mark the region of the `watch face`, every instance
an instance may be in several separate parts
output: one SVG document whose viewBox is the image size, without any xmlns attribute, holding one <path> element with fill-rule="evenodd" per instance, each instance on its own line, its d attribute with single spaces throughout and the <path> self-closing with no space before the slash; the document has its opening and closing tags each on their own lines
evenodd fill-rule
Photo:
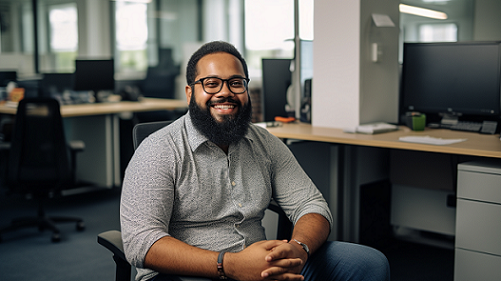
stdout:
<svg viewBox="0 0 501 281">
<path fill-rule="evenodd" d="M 309 254 L 309 249 L 307 245 L 305 244 L 303 244 L 303 247 L 308 254 Z"/>
<path fill-rule="evenodd" d="M 305 251 L 309 254 L 309 249 L 307 245 L 303 243 L 301 243 L 301 245 Z"/>
</svg>

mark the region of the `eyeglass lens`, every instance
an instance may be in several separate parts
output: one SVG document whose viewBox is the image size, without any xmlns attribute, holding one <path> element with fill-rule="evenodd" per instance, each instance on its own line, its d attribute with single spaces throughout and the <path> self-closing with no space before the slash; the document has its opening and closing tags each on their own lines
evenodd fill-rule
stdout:
<svg viewBox="0 0 501 281">
<path fill-rule="evenodd" d="M 205 92 L 212 94 L 216 94 L 222 90 L 224 82 L 226 81 L 229 88 L 231 92 L 235 94 L 239 94 L 244 93 L 247 89 L 247 81 L 243 78 L 234 78 L 226 80 L 214 77 L 209 77 L 211 78 L 206 78 L 202 80 L 202 84 Z"/>
</svg>

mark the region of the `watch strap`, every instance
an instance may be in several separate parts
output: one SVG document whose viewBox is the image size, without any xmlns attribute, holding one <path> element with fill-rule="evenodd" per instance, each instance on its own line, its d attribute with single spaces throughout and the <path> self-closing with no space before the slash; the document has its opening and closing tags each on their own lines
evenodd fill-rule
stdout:
<svg viewBox="0 0 501 281">
<path fill-rule="evenodd" d="M 301 242 L 296 239 L 293 239 L 293 241 L 294 241 L 300 245 L 307 254 L 307 255 L 309 259 L 310 255 L 309 247 L 305 244 Z"/>
<path fill-rule="evenodd" d="M 217 267 L 219 278 L 220 279 L 224 279 L 222 280 L 228 279 L 225 274 L 223 266 L 223 260 L 225 252 L 226 251 L 221 251 L 218 256 L 217 263 Z"/>
</svg>

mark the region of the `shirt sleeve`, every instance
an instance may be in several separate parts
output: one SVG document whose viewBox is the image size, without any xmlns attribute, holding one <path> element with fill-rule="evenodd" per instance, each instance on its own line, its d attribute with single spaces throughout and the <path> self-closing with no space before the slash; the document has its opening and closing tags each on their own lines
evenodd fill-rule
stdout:
<svg viewBox="0 0 501 281">
<path fill-rule="evenodd" d="M 325 217 L 329 222 L 332 227 L 333 219 L 328 205 L 322 194 L 302 168 L 291 151 L 281 140 L 270 134 L 270 136 L 267 141 L 269 145 L 269 153 L 271 157 L 272 165 L 272 171 L 273 197 L 294 224 L 303 216 L 310 213 L 316 213 Z"/>
<path fill-rule="evenodd" d="M 126 257 L 132 265 L 140 268 L 144 267 L 144 258 L 152 245 L 161 238 L 168 235 L 169 223 L 172 213 L 172 207 L 174 200 L 174 182 L 172 174 L 175 168 L 173 154 L 169 152 L 168 146 L 150 138 L 145 140 L 137 149 L 126 170 L 122 187 L 120 214 L 122 236 Z"/>
</svg>

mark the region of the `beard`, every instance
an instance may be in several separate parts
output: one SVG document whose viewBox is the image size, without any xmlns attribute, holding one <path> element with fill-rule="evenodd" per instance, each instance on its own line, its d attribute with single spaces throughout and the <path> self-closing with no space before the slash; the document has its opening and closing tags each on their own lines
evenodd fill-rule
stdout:
<svg viewBox="0 0 501 281">
<path fill-rule="evenodd" d="M 252 118 L 252 107 L 250 98 L 246 104 L 242 106 L 241 102 L 230 97 L 221 99 L 214 101 L 209 100 L 206 105 L 207 109 L 200 108 L 196 102 L 194 93 L 190 98 L 189 111 L 195 128 L 212 142 L 218 145 L 227 145 L 238 142 L 240 140 L 246 135 Z M 236 115 L 231 115 L 223 116 L 223 120 L 219 122 L 211 115 L 210 110 L 211 104 L 216 103 L 222 103 L 227 102 L 235 103 L 239 109 Z"/>
</svg>

